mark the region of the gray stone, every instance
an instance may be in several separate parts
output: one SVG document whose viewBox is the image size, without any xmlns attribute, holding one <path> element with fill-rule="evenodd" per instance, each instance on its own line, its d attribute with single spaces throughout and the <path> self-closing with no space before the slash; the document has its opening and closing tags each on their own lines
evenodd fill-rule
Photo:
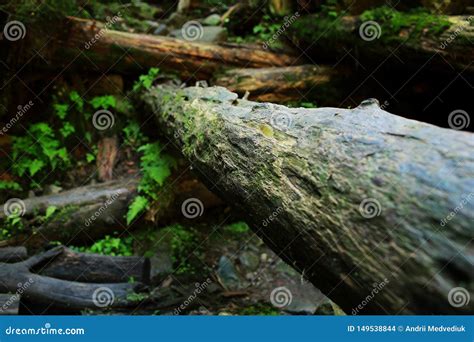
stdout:
<svg viewBox="0 0 474 342">
<path fill-rule="evenodd" d="M 216 14 L 211 14 L 202 21 L 203 24 L 207 26 L 216 26 L 220 24 L 221 23 L 221 19 L 220 15 Z"/>
<path fill-rule="evenodd" d="M 220 279 L 225 287 L 232 290 L 236 289 L 240 287 L 240 278 L 232 261 L 226 256 L 222 256 L 219 261 L 218 266 L 217 273 Z"/>
<path fill-rule="evenodd" d="M 158 281 L 162 279 L 166 276 L 173 273 L 173 262 L 172 255 L 165 251 L 158 252 L 150 258 L 151 274 L 151 279 L 154 281 Z"/>
<path fill-rule="evenodd" d="M 259 257 L 256 253 L 249 251 L 245 251 L 240 254 L 239 259 L 239 260 L 243 267 L 250 271 L 255 271 L 258 267 L 260 263 Z"/>
<path fill-rule="evenodd" d="M 167 35 L 169 33 L 167 25 L 163 24 L 159 24 L 155 29 L 153 32 L 154 35 Z"/>
</svg>

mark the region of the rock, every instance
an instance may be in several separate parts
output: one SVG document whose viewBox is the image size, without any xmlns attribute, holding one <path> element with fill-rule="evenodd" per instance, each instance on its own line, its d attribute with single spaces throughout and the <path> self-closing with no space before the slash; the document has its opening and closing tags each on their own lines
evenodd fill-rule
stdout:
<svg viewBox="0 0 474 342">
<path fill-rule="evenodd" d="M 208 26 L 216 26 L 220 24 L 221 23 L 221 19 L 220 15 L 216 14 L 211 14 L 202 21 L 202 24 Z"/>
<path fill-rule="evenodd" d="M 253 252 L 249 251 L 245 251 L 240 254 L 239 259 L 239 260 L 243 267 L 248 268 L 246 269 L 250 271 L 254 271 L 258 268 L 260 261 L 258 255 Z"/>
<path fill-rule="evenodd" d="M 268 257 L 269 256 L 265 253 L 262 253 L 260 257 L 260 261 L 263 263 L 265 263 L 267 261 Z"/>
<path fill-rule="evenodd" d="M 220 279 L 223 284 L 227 289 L 234 290 L 239 288 L 241 283 L 240 278 L 236 270 L 234 265 L 230 259 L 226 256 L 222 256 L 219 261 L 218 266 L 217 273 Z"/>
<path fill-rule="evenodd" d="M 159 24 L 155 29 L 153 32 L 154 35 L 167 35 L 169 33 L 167 25 L 163 24 Z"/>
<path fill-rule="evenodd" d="M 172 31 L 169 36 L 190 41 L 194 41 L 214 43 L 222 42 L 227 40 L 227 29 L 223 27 L 213 26 L 195 26 L 192 31 L 189 27 L 187 35 L 186 30 L 180 29 Z"/>
<path fill-rule="evenodd" d="M 49 195 L 56 194 L 60 193 L 63 189 L 62 187 L 52 184 L 50 185 L 46 185 L 44 188 L 43 194 L 45 195 Z"/>
</svg>

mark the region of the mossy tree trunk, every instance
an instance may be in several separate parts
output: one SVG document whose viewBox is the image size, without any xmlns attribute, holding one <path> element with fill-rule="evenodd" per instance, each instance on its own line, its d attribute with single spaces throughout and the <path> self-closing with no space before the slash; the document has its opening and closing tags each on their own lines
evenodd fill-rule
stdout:
<svg viewBox="0 0 474 342">
<path fill-rule="evenodd" d="M 474 289 L 473 255 L 474 214 L 472 192 L 474 184 L 474 138 L 472 134 L 444 129 L 395 116 L 382 110 L 374 100 L 368 100 L 355 109 L 322 108 L 318 109 L 293 109 L 269 103 L 258 103 L 237 99 L 237 95 L 220 87 L 204 88 L 192 87 L 179 90 L 162 84 L 145 92 L 139 100 L 148 112 L 156 114 L 157 121 L 172 142 L 190 159 L 203 180 L 218 191 L 224 199 L 242 209 L 253 228 L 276 253 L 293 266 L 347 312 L 370 313 L 459 313 L 472 312 L 474 305 L 472 301 L 461 307 L 450 306 L 450 290 L 461 286 L 472 294 Z M 463 209 L 450 214 L 463 205 Z"/>
</svg>

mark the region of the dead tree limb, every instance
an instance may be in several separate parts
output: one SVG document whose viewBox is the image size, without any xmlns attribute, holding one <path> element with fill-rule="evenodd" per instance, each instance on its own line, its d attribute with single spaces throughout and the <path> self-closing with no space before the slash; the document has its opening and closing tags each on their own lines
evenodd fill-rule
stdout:
<svg viewBox="0 0 474 342">
<path fill-rule="evenodd" d="M 43 59 L 49 62 L 48 69 L 53 65 L 70 65 L 74 62 L 76 66 L 86 66 L 90 69 L 112 70 L 125 73 L 136 72 L 142 72 L 152 67 L 158 67 L 166 71 L 179 72 L 182 77 L 188 77 L 200 79 L 210 79 L 214 71 L 229 67 L 245 67 L 254 68 L 291 65 L 297 59 L 288 55 L 269 52 L 263 49 L 220 45 L 189 41 L 154 35 L 138 34 L 116 31 L 107 28 L 103 23 L 91 20 L 69 17 L 65 19 L 63 29 L 54 28 L 55 32 L 50 32 L 47 27 L 40 27 L 28 42 L 26 48 L 34 54 L 34 49 L 41 49 Z"/>
<path fill-rule="evenodd" d="M 127 298 L 132 294 L 139 285 L 130 283 L 96 284 L 76 282 L 56 279 L 36 274 L 32 272 L 33 267 L 37 269 L 45 266 L 50 261 L 62 253 L 62 247 L 58 247 L 43 253 L 32 257 L 22 262 L 11 264 L 0 263 L 0 289 L 2 292 L 19 293 L 24 298 L 31 302 L 52 304 L 57 307 L 78 310 L 89 308 L 94 309 L 107 307 L 112 308 L 128 307 L 134 303 Z"/>
<path fill-rule="evenodd" d="M 0 248 L 0 262 L 7 263 L 12 263 L 24 260 L 27 258 L 27 250 L 26 248 L 22 246 L 17 246 L 19 247 L 10 247 Z"/>
<path fill-rule="evenodd" d="M 39 274 L 50 277 L 59 279 L 89 283 L 125 283 L 131 280 L 143 283 L 148 283 L 150 279 L 150 263 L 148 258 L 135 256 L 110 256 L 87 253 L 79 253 L 75 252 L 70 249 L 63 247 L 62 253 L 57 256 L 49 263 L 39 271 Z"/>
<path fill-rule="evenodd" d="M 450 290 L 460 286 L 473 295 L 474 287 L 473 259 L 474 210 L 466 210 L 472 207 L 472 191 L 474 184 L 474 139 L 473 134 L 444 129 L 395 116 L 380 109 L 376 100 L 367 100 L 355 109 L 324 108 L 318 109 L 293 109 L 269 103 L 258 103 L 237 99 L 237 95 L 221 87 L 203 88 L 193 87 L 180 90 L 163 84 L 144 92 L 139 100 L 148 112 L 154 113 L 161 128 L 205 176 L 202 180 L 216 187 L 222 198 L 242 209 L 255 230 L 273 250 L 299 271 L 348 313 L 356 309 L 361 313 L 473 313 L 474 301 L 458 308 L 450 305 Z M 451 212 L 462 204 L 466 207 L 452 216 Z M 375 289 L 378 293 L 369 301 L 365 300 Z"/>
</svg>

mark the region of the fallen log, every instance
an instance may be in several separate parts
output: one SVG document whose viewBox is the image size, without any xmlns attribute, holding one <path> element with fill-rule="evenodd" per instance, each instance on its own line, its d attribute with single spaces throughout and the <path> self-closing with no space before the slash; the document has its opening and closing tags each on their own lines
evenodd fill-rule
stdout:
<svg viewBox="0 0 474 342">
<path fill-rule="evenodd" d="M 128 209 L 128 205 L 135 195 L 139 179 L 135 178 L 121 180 L 85 186 L 51 195 L 29 198 L 22 200 L 24 226 L 26 227 L 25 234 L 14 236 L 9 240 L 0 242 L 0 245 L 23 245 L 34 251 L 39 249 L 52 241 L 60 241 L 67 244 L 92 244 L 94 240 L 102 237 L 114 231 L 122 231 L 126 225 L 124 216 Z M 56 211 L 52 217 L 43 222 L 40 217 L 45 213 L 48 207 L 56 207 Z M 5 213 L 3 210 L 0 214 L 0 219 L 5 219 Z"/>
<path fill-rule="evenodd" d="M 0 315 L 18 315 L 19 313 L 20 296 L 19 296 L 15 294 L 0 294 Z"/>
<path fill-rule="evenodd" d="M 7 263 L 11 263 L 21 261 L 26 259 L 27 257 L 27 250 L 26 248 L 22 246 L 17 246 L 19 247 L 10 247 L 0 248 L 0 262 Z"/>
<path fill-rule="evenodd" d="M 94 284 L 62 280 L 36 274 L 31 271 L 33 269 L 40 269 L 57 256 L 62 253 L 62 247 L 58 247 L 20 262 L 11 264 L 0 263 L 0 291 L 21 294 L 22 298 L 35 303 L 45 303 L 60 308 L 64 308 L 73 310 L 128 307 L 137 304 L 128 299 L 140 286 L 140 284 L 123 283 L 103 284 Z"/>
<path fill-rule="evenodd" d="M 132 280 L 142 283 L 149 283 L 150 279 L 150 262 L 148 258 L 135 256 L 110 256 L 87 253 L 78 253 L 62 246 L 61 254 L 57 255 L 54 259 L 39 271 L 40 275 L 46 276 L 59 279 L 89 283 L 124 283 Z"/>
<path fill-rule="evenodd" d="M 253 67 L 257 68 L 290 65 L 296 61 L 295 57 L 279 53 L 274 53 L 260 49 L 230 45 L 222 45 L 203 43 L 153 35 L 127 33 L 109 29 L 106 24 L 96 21 L 71 17 L 65 18 L 64 29 L 54 28 L 54 32 L 50 32 L 44 26 L 35 31 L 39 34 L 33 35 L 24 47 L 35 55 L 35 49 L 41 49 L 42 59 L 48 62 L 48 69 L 53 65 L 66 66 L 76 65 L 88 68 L 127 73 L 134 72 L 142 72 L 152 67 L 158 67 L 166 71 L 179 72 L 181 77 L 189 77 L 195 79 L 210 79 L 215 71 L 228 67 Z M 28 60 L 32 56 L 25 56 Z"/>
<path fill-rule="evenodd" d="M 33 252 L 55 241 L 59 241 L 67 245 L 89 245 L 108 234 L 124 231 L 127 227 L 126 216 L 130 203 L 136 194 L 140 177 L 130 178 L 80 187 L 56 194 L 25 199 L 22 204 L 24 209 L 23 217 L 24 233 L 13 236 L 10 240 L 0 241 L 0 246 L 24 245 Z M 196 197 L 201 199 L 204 208 L 210 208 L 222 205 L 222 201 L 212 193 L 185 168 L 176 171 L 158 192 L 159 201 L 152 206 L 145 216 L 146 220 L 163 224 L 177 217 L 182 217 L 181 206 L 186 199 Z M 48 219 L 42 222 L 42 216 L 50 206 L 56 206 L 56 212 Z M 0 213 L 0 220 L 6 218 L 3 209 Z"/>
<path fill-rule="evenodd" d="M 308 98 L 314 98 L 311 93 L 318 92 L 319 96 L 323 97 L 321 90 L 327 89 L 330 82 L 333 86 L 337 76 L 341 77 L 341 72 L 326 66 L 304 65 L 300 66 L 282 67 L 277 68 L 241 69 L 229 69 L 216 76 L 212 82 L 213 85 L 222 86 L 243 96 L 247 91 L 251 100 L 283 103 Z"/>
<path fill-rule="evenodd" d="M 315 62 L 338 62 L 350 52 L 364 66 L 374 65 L 378 69 L 383 66 L 392 69 L 397 65 L 402 68 L 433 68 L 445 72 L 450 72 L 455 68 L 462 71 L 474 71 L 472 60 L 474 53 L 474 47 L 472 43 L 474 36 L 473 16 L 440 16 L 419 14 L 419 18 L 413 14 L 394 11 L 390 14 L 374 11 L 374 15 L 366 16 L 344 16 L 336 19 L 326 17 L 322 15 L 311 15 L 299 18 L 288 30 L 289 38 L 310 56 Z M 349 63 L 353 63 L 353 59 L 348 58 Z"/>
<path fill-rule="evenodd" d="M 383 111 L 376 100 L 367 100 L 355 109 L 324 108 L 316 109 L 293 109 L 269 103 L 258 103 L 237 99 L 238 95 L 220 87 L 204 88 L 192 87 L 179 90 L 171 85 L 161 85 L 144 92 L 138 100 L 148 113 L 155 113 L 157 122 L 170 139 L 193 163 L 205 183 L 215 188 L 222 198 L 242 209 L 253 229 L 280 256 L 299 271 L 347 313 L 473 313 L 474 301 L 452 306 L 453 289 L 464 288 L 466 295 L 474 292 L 473 254 L 474 210 L 453 210 L 461 205 L 471 205 L 474 175 L 473 134 L 444 129 L 427 124 L 402 118 Z"/>
</svg>

